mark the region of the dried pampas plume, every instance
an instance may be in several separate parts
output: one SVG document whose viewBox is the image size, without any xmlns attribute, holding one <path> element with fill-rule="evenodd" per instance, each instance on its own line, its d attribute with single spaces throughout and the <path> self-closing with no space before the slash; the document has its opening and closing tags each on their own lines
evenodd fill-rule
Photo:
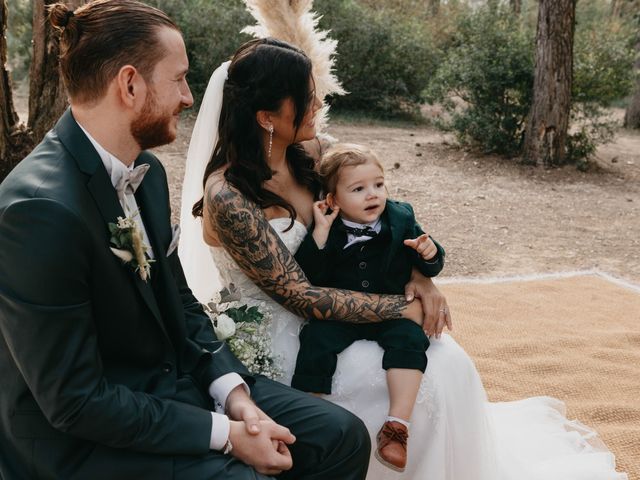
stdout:
<svg viewBox="0 0 640 480">
<path fill-rule="evenodd" d="M 337 41 L 328 37 L 329 32 L 316 30 L 320 17 L 312 10 L 313 0 L 244 0 L 248 11 L 257 20 L 257 25 L 245 27 L 242 31 L 252 35 L 257 38 L 271 37 L 283 40 L 303 50 L 311 60 L 313 67 L 313 73 L 317 96 L 322 99 L 331 94 L 344 95 L 346 92 L 333 72 L 335 61 L 333 57 L 336 51 Z M 329 106 L 325 104 L 318 114 L 317 128 L 320 133 L 326 124 Z"/>
</svg>

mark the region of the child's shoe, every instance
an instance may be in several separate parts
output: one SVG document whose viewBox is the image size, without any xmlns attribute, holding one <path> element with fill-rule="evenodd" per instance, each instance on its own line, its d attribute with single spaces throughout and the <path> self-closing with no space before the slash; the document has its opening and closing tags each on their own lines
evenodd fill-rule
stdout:
<svg viewBox="0 0 640 480">
<path fill-rule="evenodd" d="M 393 470 L 399 472 L 404 472 L 407 460 L 407 451 L 408 429 L 405 425 L 395 421 L 386 421 L 377 435 L 377 449 L 374 456 L 384 465 Z"/>
</svg>

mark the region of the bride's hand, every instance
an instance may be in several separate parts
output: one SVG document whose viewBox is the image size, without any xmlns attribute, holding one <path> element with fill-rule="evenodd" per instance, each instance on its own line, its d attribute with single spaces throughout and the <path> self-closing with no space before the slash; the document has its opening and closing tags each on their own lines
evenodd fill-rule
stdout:
<svg viewBox="0 0 640 480">
<path fill-rule="evenodd" d="M 430 336 L 440 337 L 445 326 L 451 331 L 452 329 L 452 320 L 446 298 L 433 283 L 431 279 L 424 276 L 414 269 L 410 280 L 405 287 L 405 294 L 408 302 L 416 298 L 420 300 L 424 314 L 423 329 Z"/>
</svg>

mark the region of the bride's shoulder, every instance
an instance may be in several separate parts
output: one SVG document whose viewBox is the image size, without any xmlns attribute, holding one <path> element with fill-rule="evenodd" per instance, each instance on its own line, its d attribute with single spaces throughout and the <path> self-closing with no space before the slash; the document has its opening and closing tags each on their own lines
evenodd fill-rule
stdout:
<svg viewBox="0 0 640 480">
<path fill-rule="evenodd" d="M 253 212 L 257 209 L 255 203 L 248 199 L 239 189 L 234 186 L 225 178 L 223 169 L 212 173 L 208 178 L 205 184 L 204 206 L 204 210 L 210 214 L 216 215 L 221 214 L 225 216 L 234 211 L 241 211 L 245 212 L 249 210 Z"/>
<path fill-rule="evenodd" d="M 227 181 L 224 175 L 224 170 L 218 170 L 210 174 L 205 184 L 205 204 L 221 206 L 225 204 L 224 199 L 230 197 L 232 198 L 238 196 L 242 197 L 241 192 Z"/>
<path fill-rule="evenodd" d="M 210 174 L 205 183 L 205 188 L 204 188 L 207 197 L 214 196 L 221 192 L 228 184 L 224 176 L 224 170 L 216 170 Z"/>
</svg>

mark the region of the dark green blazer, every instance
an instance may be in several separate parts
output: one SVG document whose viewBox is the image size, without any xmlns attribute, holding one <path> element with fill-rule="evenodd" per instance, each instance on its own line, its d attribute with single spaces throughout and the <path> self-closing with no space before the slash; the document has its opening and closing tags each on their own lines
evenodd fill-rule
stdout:
<svg viewBox="0 0 640 480">
<path fill-rule="evenodd" d="M 435 241 L 438 251 L 436 257 L 428 262 L 423 260 L 415 250 L 402 244 L 405 239 L 413 239 L 424 233 L 416 221 L 412 207 L 407 203 L 388 200 L 384 211 L 381 217 L 382 227 L 380 234 L 371 240 L 353 245 L 343 249 L 348 239 L 341 220 L 334 221 L 324 249 L 319 250 L 312 236 L 309 232 L 296 253 L 295 258 L 309 279 L 314 285 L 385 294 L 403 294 L 405 285 L 409 280 L 414 266 L 426 277 L 436 276 L 444 266 L 445 250 Z"/>
<path fill-rule="evenodd" d="M 162 165 L 151 153 L 142 152 L 135 164 L 148 163 L 151 167 L 135 195 L 155 254 L 149 283 L 143 282 L 130 266 L 124 264 L 110 252 L 108 223 L 124 215 L 102 161 L 68 109 L 54 128 L 0 185 L 0 424 L 0 477 L 6 480 L 43 478 L 70 479 L 170 479 L 173 474 L 173 455 L 200 455 L 209 451 L 212 402 L 207 393 L 209 382 L 229 372 L 248 373 L 239 361 L 224 347 L 216 339 L 207 316 L 188 289 L 176 251 L 166 256 L 172 237 L 167 179 Z"/>
</svg>

